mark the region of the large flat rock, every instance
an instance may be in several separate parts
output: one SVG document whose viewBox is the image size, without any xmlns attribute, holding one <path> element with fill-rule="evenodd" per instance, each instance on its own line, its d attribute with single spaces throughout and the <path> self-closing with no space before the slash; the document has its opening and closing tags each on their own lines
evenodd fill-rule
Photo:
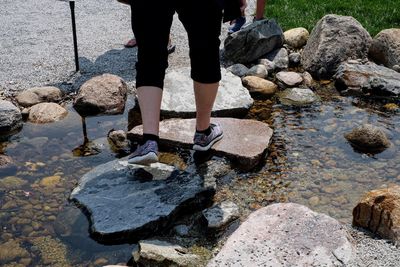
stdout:
<svg viewBox="0 0 400 267">
<path fill-rule="evenodd" d="M 242 167 L 251 168 L 255 166 L 262 160 L 263 156 L 269 145 L 273 132 L 271 128 L 266 124 L 258 121 L 241 119 L 227 118 L 212 118 L 212 122 L 216 122 L 220 123 L 223 129 L 224 133 L 223 139 L 214 145 L 211 150 L 217 155 L 224 156 L 237 161 Z M 161 145 L 186 148 L 191 148 L 193 144 L 193 139 L 195 128 L 195 119 L 171 119 L 160 122 L 160 141 Z M 128 138 L 132 140 L 138 139 L 142 134 L 142 126 L 137 126 L 128 133 Z"/>
<path fill-rule="evenodd" d="M 164 116 L 171 117 L 195 118 L 196 112 L 195 101 L 193 87 L 193 81 L 190 77 L 190 68 L 181 68 L 172 71 L 166 74 L 161 108 L 161 112 Z M 216 116 L 240 116 L 246 114 L 254 102 L 247 89 L 243 87 L 242 83 L 240 78 L 225 70 L 226 69 L 221 69 L 221 73 L 222 77 L 213 109 L 213 113 Z"/>
<path fill-rule="evenodd" d="M 203 209 L 209 205 L 215 191 L 210 183 L 205 182 L 203 178 L 196 174 L 174 170 L 172 166 L 161 164 L 154 164 L 149 167 L 127 164 L 126 160 L 115 160 L 98 166 L 83 176 L 78 185 L 71 194 L 70 199 L 86 212 L 91 222 L 90 232 L 95 239 L 104 243 L 113 242 L 138 241 L 166 228 L 181 214 Z"/>
<path fill-rule="evenodd" d="M 348 233 L 340 223 L 334 219 L 326 215 L 314 212 L 302 205 L 291 203 L 284 204 L 278 203 L 258 210 L 250 215 L 248 219 L 231 235 L 217 256 L 209 262 L 208 267 L 231 266 L 270 266 L 274 267 L 285 266 L 347 266 L 347 263 L 354 257 L 355 253 L 352 243 L 350 242 Z"/>
</svg>

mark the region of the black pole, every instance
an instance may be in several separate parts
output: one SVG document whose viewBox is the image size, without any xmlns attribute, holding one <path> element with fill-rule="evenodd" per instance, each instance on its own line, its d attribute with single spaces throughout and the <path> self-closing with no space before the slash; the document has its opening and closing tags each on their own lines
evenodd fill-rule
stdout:
<svg viewBox="0 0 400 267">
<path fill-rule="evenodd" d="M 75 1 L 69 1 L 71 11 L 72 25 L 73 36 L 74 48 L 75 59 L 76 71 L 78 72 L 80 68 L 79 67 L 78 53 L 77 40 L 76 30 L 75 15 Z"/>
</svg>

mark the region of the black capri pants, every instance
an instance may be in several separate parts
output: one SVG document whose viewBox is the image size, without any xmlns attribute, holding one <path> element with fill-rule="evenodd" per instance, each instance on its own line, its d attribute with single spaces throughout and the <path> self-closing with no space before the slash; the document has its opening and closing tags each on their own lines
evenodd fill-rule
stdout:
<svg viewBox="0 0 400 267">
<path fill-rule="evenodd" d="M 136 87 L 147 86 L 155 86 L 163 89 L 164 81 L 165 71 L 168 66 L 168 53 L 167 49 L 170 30 L 174 13 L 177 12 L 180 20 L 187 31 L 189 43 L 191 66 L 191 78 L 195 81 L 202 83 L 214 83 L 220 81 L 221 77 L 219 55 L 219 47 L 220 43 L 219 36 L 221 32 L 222 10 L 215 0 L 131 0 L 132 27 L 138 46 L 138 60 L 136 64 Z"/>
</svg>

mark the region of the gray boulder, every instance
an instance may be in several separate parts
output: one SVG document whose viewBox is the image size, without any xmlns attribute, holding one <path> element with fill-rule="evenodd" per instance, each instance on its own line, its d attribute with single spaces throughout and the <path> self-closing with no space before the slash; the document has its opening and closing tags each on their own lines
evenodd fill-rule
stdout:
<svg viewBox="0 0 400 267">
<path fill-rule="evenodd" d="M 396 65 L 400 65 L 400 29 L 386 29 L 377 34 L 377 35 L 373 40 L 369 50 L 369 55 L 376 63 L 385 65 L 387 67 L 392 68 Z"/>
<path fill-rule="evenodd" d="M 246 76 L 254 76 L 262 78 L 266 78 L 268 76 L 268 72 L 266 66 L 262 64 L 257 64 L 252 67 L 247 71 Z"/>
<path fill-rule="evenodd" d="M 384 131 L 378 127 L 368 124 L 364 124 L 354 129 L 349 133 L 345 134 L 345 138 L 350 142 L 352 146 L 361 151 L 365 152 L 378 153 L 383 151 L 391 145 L 391 144 L 386 135 Z"/>
<path fill-rule="evenodd" d="M 102 114 L 119 114 L 123 113 L 127 96 L 127 85 L 120 77 L 110 74 L 103 74 L 103 75 L 95 77 L 89 80 L 82 85 L 73 104 L 76 111 L 83 116 L 86 116 Z"/>
<path fill-rule="evenodd" d="M 262 56 L 277 48 L 282 47 L 284 38 L 282 30 L 275 20 L 262 20 L 251 24 L 248 26 L 237 32 L 232 34 L 225 39 L 224 45 L 225 49 L 224 54 L 225 58 L 235 63 L 240 63 L 244 64 L 253 62 Z"/>
<path fill-rule="evenodd" d="M 352 17 L 335 15 L 326 15 L 319 21 L 313 30 L 307 43 L 303 51 L 301 61 L 305 69 L 318 79 L 330 79 L 336 71 L 340 63 L 350 59 L 363 59 L 367 57 L 369 46 L 372 39 L 369 34 L 362 26 L 359 22 Z"/>
<path fill-rule="evenodd" d="M 241 77 L 245 76 L 246 74 L 249 70 L 245 65 L 238 63 L 239 64 L 235 64 L 227 68 L 227 70 L 231 72 L 235 75 Z"/>
<path fill-rule="evenodd" d="M 167 73 L 164 84 L 163 97 L 161 107 L 161 114 L 167 117 L 179 117 L 188 118 L 196 116 L 196 110 L 194 98 L 193 81 L 190 77 L 190 68 L 180 68 Z M 215 102 L 213 108 L 213 113 L 217 116 L 240 116 L 246 114 L 254 102 L 248 91 L 242 86 L 241 79 L 224 69 L 221 69 L 222 77 Z"/>
<path fill-rule="evenodd" d="M 314 212 L 307 207 L 292 203 L 274 204 L 258 210 L 252 213 L 246 221 L 230 236 L 216 257 L 208 263 L 207 267 L 232 266 L 344 266 L 355 256 L 355 250 L 351 242 L 351 238 L 343 226 L 336 220 L 324 214 Z"/>
<path fill-rule="evenodd" d="M 160 267 L 170 266 L 183 267 L 192 267 L 201 266 L 201 262 L 200 257 L 194 254 L 189 253 L 189 251 L 181 246 L 158 240 L 144 240 L 139 242 L 138 250 L 133 252 L 133 256 L 134 260 L 139 266 Z"/>
<path fill-rule="evenodd" d="M 91 232 L 94 238 L 101 242 L 136 241 L 150 236 L 171 226 L 175 219 L 184 213 L 189 213 L 204 209 L 210 204 L 215 191 L 213 186 L 205 186 L 204 178 L 196 174 L 177 171 L 171 166 L 158 163 L 148 166 L 130 165 L 124 160 L 115 160 L 98 166 L 83 176 L 80 180 L 79 185 L 71 192 L 70 199 L 88 212 L 91 223 Z"/>
<path fill-rule="evenodd" d="M 310 105 L 318 101 L 319 97 L 311 90 L 307 88 L 289 88 L 279 93 L 278 94 L 280 102 L 285 105 L 301 106 L 305 106 Z"/>
<path fill-rule="evenodd" d="M 346 90 L 350 93 L 370 93 L 375 95 L 398 96 L 400 95 L 400 73 L 385 67 L 377 65 L 371 61 L 365 64 L 356 63 L 352 64 L 348 63 L 344 63 L 339 66 L 335 75 L 334 76 L 336 87 L 340 90 Z"/>
<path fill-rule="evenodd" d="M 289 58 L 287 49 L 283 48 L 279 48 L 265 55 L 265 59 L 269 60 L 265 62 L 263 61 L 261 62 L 267 65 L 268 65 L 268 61 L 272 62 L 273 64 L 271 65 L 275 68 L 273 69 L 287 69 L 289 65 Z"/>
<path fill-rule="evenodd" d="M 8 101 L 4 100 L 0 100 L 0 134 L 5 134 L 21 128 L 22 126 L 22 116 L 20 110 L 12 103 Z"/>
<path fill-rule="evenodd" d="M 37 87 L 31 88 L 22 92 L 17 95 L 16 99 L 18 103 L 19 104 L 24 107 L 29 107 L 39 103 L 46 102 L 57 102 L 61 100 L 62 98 L 62 93 L 60 89 L 56 87 L 50 86 L 45 86 L 43 87 Z"/>
</svg>

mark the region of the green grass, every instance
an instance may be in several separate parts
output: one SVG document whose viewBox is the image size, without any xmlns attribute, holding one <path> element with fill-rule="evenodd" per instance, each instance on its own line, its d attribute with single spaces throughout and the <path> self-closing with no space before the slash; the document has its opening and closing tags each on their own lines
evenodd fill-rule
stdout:
<svg viewBox="0 0 400 267">
<path fill-rule="evenodd" d="M 400 28 L 400 0 L 312 0 L 267 0 L 267 4 L 265 10 L 266 17 L 271 18 L 275 18 L 282 27 L 284 31 L 296 27 L 303 27 L 307 29 L 311 32 L 317 21 L 327 14 L 335 14 L 355 17 L 371 35 L 373 37 L 379 32 L 384 29 L 393 28 Z"/>
</svg>

